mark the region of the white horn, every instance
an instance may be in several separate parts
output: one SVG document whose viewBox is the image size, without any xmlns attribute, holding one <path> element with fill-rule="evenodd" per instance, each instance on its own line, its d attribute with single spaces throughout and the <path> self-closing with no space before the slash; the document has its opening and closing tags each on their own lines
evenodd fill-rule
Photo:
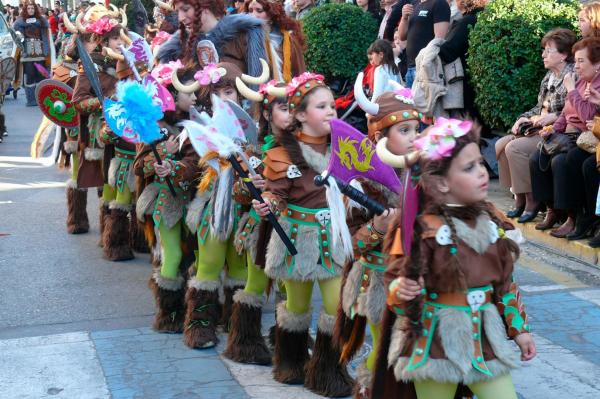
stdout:
<svg viewBox="0 0 600 399">
<path fill-rule="evenodd" d="M 283 98 L 287 97 L 287 91 L 286 87 L 282 87 L 269 86 L 267 89 L 268 94 L 275 97 Z"/>
<path fill-rule="evenodd" d="M 241 95 L 250 100 L 256 102 L 262 102 L 264 98 L 262 94 L 247 87 L 242 80 L 238 77 L 237 76 L 235 82 L 238 90 Z"/>
<path fill-rule="evenodd" d="M 391 153 L 387 148 L 387 136 L 377 142 L 376 149 L 377 156 L 381 159 L 382 162 L 394 168 L 401 169 L 412 166 L 414 164 L 420 159 L 420 151 L 414 151 L 406 155 L 396 155 Z"/>
<path fill-rule="evenodd" d="M 173 11 L 173 8 L 169 3 L 157 0 L 154 0 L 155 4 L 160 8 L 170 12 Z"/>
<path fill-rule="evenodd" d="M 69 32 L 74 33 L 78 33 L 77 27 L 70 21 L 66 12 L 64 12 L 63 15 L 63 23 Z"/>
<path fill-rule="evenodd" d="M 268 82 L 270 70 L 268 64 L 264 59 L 260 58 L 260 62 L 262 67 L 262 72 L 260 76 L 256 77 L 251 76 L 244 74 L 241 75 L 242 80 L 245 82 L 249 84 L 258 85 Z"/>
<path fill-rule="evenodd" d="M 102 49 L 102 53 L 107 56 L 115 60 L 120 61 L 124 61 L 125 59 L 125 57 L 121 54 L 118 53 L 111 49 L 107 47 L 103 47 Z"/>
<path fill-rule="evenodd" d="M 128 21 L 126 13 L 126 9 L 127 5 L 126 3 L 120 10 L 121 18 L 121 24 L 123 27 L 127 27 Z"/>
<path fill-rule="evenodd" d="M 179 92 L 184 93 L 192 93 L 198 91 L 200 88 L 200 83 L 196 81 L 189 85 L 185 85 L 180 82 L 178 77 L 177 74 L 177 70 L 173 70 L 171 78 L 173 87 Z"/>
<path fill-rule="evenodd" d="M 85 28 L 82 24 L 82 20 L 84 16 L 83 12 L 82 14 L 81 12 L 76 18 L 75 24 L 77 29 L 80 33 L 86 33 L 86 29 Z"/>
<path fill-rule="evenodd" d="M 113 18 L 118 18 L 120 15 L 120 11 L 118 7 L 117 7 L 113 4 L 109 4 L 109 6 L 112 11 L 109 11 L 109 16 Z"/>
<path fill-rule="evenodd" d="M 354 97 L 361 109 L 370 115 L 377 115 L 379 111 L 379 105 L 369 100 L 364 93 L 362 84 L 364 73 L 360 72 L 357 77 L 355 82 L 354 89 Z"/>
<path fill-rule="evenodd" d="M 127 47 L 131 46 L 132 42 L 132 39 L 125 33 L 125 29 L 121 29 L 120 34 L 121 39 L 122 39 L 126 46 Z"/>
</svg>

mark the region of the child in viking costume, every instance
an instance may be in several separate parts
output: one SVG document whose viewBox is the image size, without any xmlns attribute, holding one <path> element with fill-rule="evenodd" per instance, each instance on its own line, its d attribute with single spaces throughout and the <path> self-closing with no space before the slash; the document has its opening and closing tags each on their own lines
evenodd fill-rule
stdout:
<svg viewBox="0 0 600 399">
<path fill-rule="evenodd" d="M 176 111 L 167 111 L 161 123 L 163 131 L 167 133 L 166 139 L 157 145 L 158 152 L 162 160 L 162 165 L 158 164 L 150 146 L 146 145 L 139 152 L 134 165 L 136 174 L 142 177 L 145 185 L 137 201 L 137 219 L 146 223 L 147 240 L 152 247 L 158 244 L 158 250 L 153 252 L 153 273 L 149 282 L 155 298 L 157 311 L 153 325 L 155 331 L 177 333 L 182 332 L 185 313 L 184 303 L 185 289 L 185 266 L 189 266 L 189 258 L 193 259 L 193 253 L 186 243 L 186 235 L 183 221 L 185 210 L 190 201 L 195 180 L 198 176 L 198 156 L 191 144 L 186 130 L 177 126 L 178 121 L 189 119 L 189 111 L 196 101 L 195 93 L 178 92 L 172 84 L 172 73 L 176 73 L 179 80 L 185 84 L 194 82 L 192 69 L 183 69 L 182 63 L 172 63 L 158 66 L 153 69 L 152 75 L 171 92 L 176 101 Z M 175 189 L 176 197 L 170 193 L 166 179 L 170 179 Z"/>
<path fill-rule="evenodd" d="M 295 20 L 287 16 L 284 11 L 282 2 L 270 0 L 246 0 L 243 7 L 243 12 L 265 21 L 265 25 L 266 29 L 264 46 L 266 50 L 273 80 L 289 83 L 293 77 L 305 72 L 304 53 L 304 36 L 300 24 Z"/>
<path fill-rule="evenodd" d="M 23 75 L 23 85 L 27 99 L 27 106 L 36 106 L 35 91 L 36 85 L 45 78 L 40 71 L 36 68 L 35 63 L 45 65 L 47 57 L 50 55 L 50 49 L 49 26 L 46 18 L 41 15 L 39 7 L 34 0 L 29 0 L 23 4 L 22 12 L 15 22 L 14 29 L 22 33 L 24 38 L 24 49 L 21 59 Z"/>
<path fill-rule="evenodd" d="M 363 209 L 354 209 L 348 221 L 353 227 L 354 260 L 346 265 L 342 287 L 342 293 L 334 337 L 342 352 L 341 361 L 346 363 L 359 350 L 364 340 L 367 325 L 371 332 L 373 349 L 364 363 L 360 364 L 357 371 L 357 382 L 354 392 L 354 398 L 368 398 L 372 371 L 374 367 L 380 329 L 387 295 L 384 283 L 384 273 L 387 263 L 386 255 L 382 251 L 383 242 L 388 226 L 400 203 L 400 196 L 390 188 L 367 179 L 359 179 L 362 189 L 367 195 L 381 204 L 388 210 L 379 216 L 374 216 Z M 375 102 L 369 101 L 362 90 L 362 81 L 363 77 L 361 72 L 356 80 L 355 95 L 359 105 L 368 115 L 368 136 L 374 142 L 383 144 L 385 150 L 398 159 L 403 159 L 406 167 L 418 160 L 418 153 L 412 144 L 417 137 L 421 115 L 415 108 L 411 91 L 395 84 L 395 91 L 382 93 Z M 406 169 L 395 169 L 398 175 L 409 173 Z"/>
<path fill-rule="evenodd" d="M 115 139 L 108 129 L 103 127 L 102 104 L 94 91 L 90 79 L 81 65 L 74 90 L 73 103 L 82 117 L 82 125 L 80 140 L 84 149 L 84 158 L 79 169 L 79 180 L 85 180 L 85 187 L 103 186 L 100 214 L 101 243 L 105 258 L 114 261 L 133 259 L 133 255 L 129 242 L 129 223 L 128 214 L 131 209 L 131 193 L 134 189 L 134 177 L 130 166 L 135 156 L 135 147 L 131 148 L 121 140 Z M 109 10 L 100 5 L 89 8 L 84 17 L 78 16 L 76 23 L 77 29 L 81 32 L 92 33 L 93 40 L 104 49 L 110 49 L 110 53 L 118 53 L 120 46 L 124 44 L 122 38 L 123 29 L 116 18 L 122 16 L 122 22 L 127 23 L 124 10 Z M 116 84 L 119 79 L 116 69 L 118 61 L 104 54 L 107 50 L 91 52 L 90 56 L 97 70 L 103 96 L 108 97 L 114 94 Z M 116 174 L 111 177 L 109 163 L 114 153 L 124 160 Z M 100 165 L 100 160 L 104 160 L 104 166 Z"/>
<path fill-rule="evenodd" d="M 252 76 L 260 76 L 262 68 L 260 59 L 267 59 L 264 42 L 263 22 L 249 15 L 244 14 L 226 15 L 223 0 L 175 0 L 173 6 L 178 13 L 180 29 L 161 47 L 157 57 L 163 63 L 180 59 L 184 62 L 193 61 L 202 67 L 218 60 L 235 64 L 242 72 Z"/>
<path fill-rule="evenodd" d="M 226 159 L 220 159 L 218 153 L 211 151 L 201 158 L 202 177 L 198 185 L 195 199 L 190 204 L 186 218 L 186 222 L 191 231 L 197 234 L 198 248 L 195 266 L 190 269 L 186 299 L 186 314 L 184 328 L 184 343 L 191 348 L 207 348 L 215 346 L 218 342 L 216 330 L 218 322 L 226 324 L 230 318 L 234 292 L 245 285 L 247 273 L 244 254 L 238 254 L 233 241 L 233 234 L 236 230 L 242 216 L 246 210 L 243 205 L 236 202 L 233 195 L 234 177 L 233 170 Z M 239 103 L 240 97 L 235 86 L 235 79 L 243 75 L 235 64 L 225 63 L 209 64 L 195 75 L 196 82 L 192 85 L 176 85 L 180 91 L 194 91 L 199 89 L 205 93 L 217 95 L 221 100 L 229 100 Z M 222 312 L 219 303 L 220 276 L 227 264 L 223 285 L 224 297 Z M 207 108 L 206 99 L 202 104 Z"/>
<path fill-rule="evenodd" d="M 384 320 L 378 365 L 372 389 L 372 397 L 400 397 L 408 383 L 413 383 L 418 398 L 454 398 L 458 383 L 467 385 L 478 398 L 517 398 L 509 371 L 517 365 L 507 337 L 515 340 L 521 351 L 521 360 L 531 360 L 537 352 L 529 330 L 529 324 L 518 288 L 512 277 L 518 246 L 508 236 L 512 226 L 491 203 L 486 202 L 488 177 L 471 123 L 440 118 L 414 146 L 425 152 L 428 159 L 422 166 L 421 183 L 425 194 L 421 213 L 415 223 L 410 255 L 391 257 L 386 276 L 389 287 L 387 302 L 389 309 Z M 390 234 L 385 246 L 392 254 L 400 244 L 396 242 L 395 234 Z M 380 360 L 387 366 L 378 369 Z"/>
<path fill-rule="evenodd" d="M 315 185 L 314 178 L 326 169 L 330 153 L 329 147 L 330 121 L 336 117 L 334 98 L 329 88 L 324 84 L 322 75 L 305 73 L 292 80 L 287 89 L 292 120 L 290 128 L 277 138 L 278 146 L 266 152 L 265 163 L 266 190 L 263 194 L 266 205 L 253 201 L 254 208 L 261 217 L 272 211 L 280 216 L 280 223 L 299 252 L 295 257 L 289 254 L 279 236 L 272 235 L 268 246 L 265 272 L 270 278 L 284 280 L 288 300 L 278 304 L 275 334 L 274 377 L 279 382 L 290 384 L 301 384 L 316 393 L 330 397 L 347 396 L 352 392 L 352 380 L 347 373 L 346 365 L 337 363 L 341 354 L 333 344 L 332 337 L 340 294 L 342 265 L 352 256 L 351 237 L 347 229 L 344 209 L 339 192 L 331 191 L 326 194 L 326 189 Z M 315 282 L 319 284 L 323 300 L 323 308 L 319 318 L 315 346 L 310 359 L 308 351 L 309 328 L 312 315 L 310 306 L 313 287 Z"/>
<path fill-rule="evenodd" d="M 253 208 L 241 218 L 235 237 L 235 244 L 239 255 L 245 252 L 248 271 L 248 277 L 244 289 L 236 292 L 233 297 L 233 307 L 230 323 L 228 340 L 224 355 L 236 362 L 267 365 L 271 363 L 272 355 L 266 344 L 261 332 L 262 308 L 264 304 L 264 295 L 269 284 L 269 280 L 264 271 L 264 266 L 257 266 L 257 253 L 261 219 Z M 259 91 L 255 92 L 246 86 L 242 80 L 236 81 L 239 92 L 246 98 L 255 102 L 260 131 L 259 136 L 259 143 L 261 147 L 256 149 L 249 161 L 260 174 L 263 168 L 261 159 L 262 154 L 274 146 L 275 138 L 281 136 L 284 130 L 289 127 L 290 119 L 287 97 L 270 93 L 270 88 L 275 87 L 285 88 L 285 84 L 272 81 L 260 86 Z M 251 199 L 243 181 L 236 185 L 240 192 L 240 201 L 249 204 Z M 255 179 L 254 184 L 260 186 Z"/>
</svg>

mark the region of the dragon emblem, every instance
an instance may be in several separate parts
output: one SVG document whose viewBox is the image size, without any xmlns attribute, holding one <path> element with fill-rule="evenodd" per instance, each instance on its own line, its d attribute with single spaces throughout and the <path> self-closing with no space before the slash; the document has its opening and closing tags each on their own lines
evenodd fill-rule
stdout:
<svg viewBox="0 0 600 399">
<path fill-rule="evenodd" d="M 375 149 L 370 140 L 365 137 L 358 145 L 358 141 L 353 139 L 339 137 L 338 141 L 339 152 L 335 152 L 339 159 L 341 164 L 349 170 L 356 170 L 363 173 L 375 169 L 371 164 L 371 159 L 375 153 Z"/>
</svg>

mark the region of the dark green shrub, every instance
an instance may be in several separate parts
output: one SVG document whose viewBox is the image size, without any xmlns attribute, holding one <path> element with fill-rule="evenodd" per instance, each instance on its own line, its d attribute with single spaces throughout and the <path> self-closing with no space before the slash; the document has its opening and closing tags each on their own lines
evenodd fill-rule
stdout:
<svg viewBox="0 0 600 399">
<path fill-rule="evenodd" d="M 377 22 L 368 14 L 353 4 L 327 4 L 313 9 L 302 21 L 307 44 L 307 49 L 305 53 L 305 61 L 308 70 L 321 73 L 325 76 L 328 81 L 336 79 L 354 79 L 357 73 L 363 69 L 368 62 L 366 52 L 367 48 L 376 38 L 378 30 Z"/>
<path fill-rule="evenodd" d="M 478 21 L 470 33 L 470 43 L 467 61 L 469 73 L 475 86 L 476 96 L 476 103 L 484 120 L 493 127 L 504 128 L 511 126 L 519 115 L 536 104 L 540 83 L 545 73 L 541 56 L 541 39 L 546 32 L 557 27 L 575 29 L 577 17 L 578 1 L 530 0 L 495 0 L 490 2 L 484 11 L 479 14 Z"/>
</svg>

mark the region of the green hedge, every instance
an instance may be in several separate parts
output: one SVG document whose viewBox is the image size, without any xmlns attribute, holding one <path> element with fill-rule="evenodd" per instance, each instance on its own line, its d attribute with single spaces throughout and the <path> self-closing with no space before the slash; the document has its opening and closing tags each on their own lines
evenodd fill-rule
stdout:
<svg viewBox="0 0 600 399">
<path fill-rule="evenodd" d="M 376 39 L 378 31 L 378 25 L 375 19 L 355 5 L 349 4 L 326 4 L 315 8 L 309 12 L 302 21 L 307 44 L 307 49 L 305 53 L 305 61 L 308 70 L 321 73 L 329 80 L 338 79 L 354 79 L 357 73 L 363 69 L 368 62 L 366 52 L 369 45 Z"/>
<path fill-rule="evenodd" d="M 490 2 L 484 11 L 479 14 L 478 21 L 470 33 L 470 43 L 467 61 L 468 69 L 475 87 L 476 95 L 476 103 L 484 120 L 494 128 L 509 128 L 519 115 L 536 104 L 540 83 L 545 73 L 541 56 L 541 39 L 546 32 L 558 26 L 575 30 L 579 1 L 527 0 L 495 0 Z"/>
</svg>

